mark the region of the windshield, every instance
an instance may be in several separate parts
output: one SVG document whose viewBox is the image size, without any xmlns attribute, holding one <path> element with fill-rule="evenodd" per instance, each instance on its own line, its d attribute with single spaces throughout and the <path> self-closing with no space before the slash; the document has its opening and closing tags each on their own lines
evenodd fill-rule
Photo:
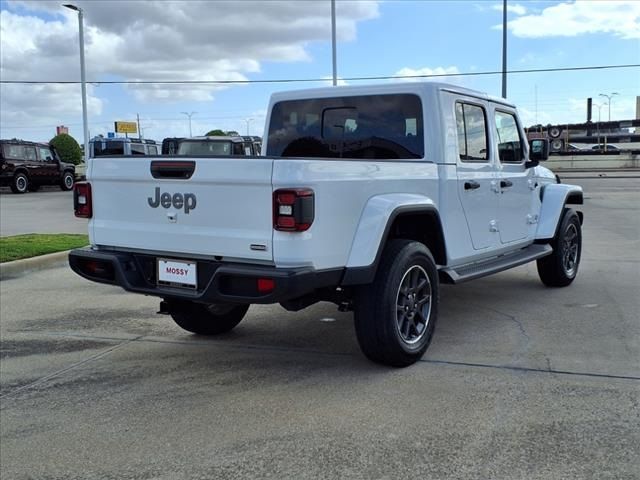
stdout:
<svg viewBox="0 0 640 480">
<path fill-rule="evenodd" d="M 189 140 L 187 141 L 182 141 L 178 148 L 177 155 L 232 155 L 232 142 L 228 141 L 202 140 Z"/>
<path fill-rule="evenodd" d="M 124 146 L 124 142 L 120 141 L 94 141 L 93 156 L 95 157 L 102 156 L 121 155 L 125 154 Z"/>
</svg>

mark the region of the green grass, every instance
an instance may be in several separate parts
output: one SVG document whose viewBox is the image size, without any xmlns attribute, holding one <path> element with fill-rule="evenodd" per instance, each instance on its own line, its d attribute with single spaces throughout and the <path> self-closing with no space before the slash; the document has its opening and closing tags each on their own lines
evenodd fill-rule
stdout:
<svg viewBox="0 0 640 480">
<path fill-rule="evenodd" d="M 5 237 L 0 237 L 0 263 L 42 255 L 71 249 L 85 246 L 89 244 L 88 235 L 72 234 L 28 234 Z"/>
</svg>

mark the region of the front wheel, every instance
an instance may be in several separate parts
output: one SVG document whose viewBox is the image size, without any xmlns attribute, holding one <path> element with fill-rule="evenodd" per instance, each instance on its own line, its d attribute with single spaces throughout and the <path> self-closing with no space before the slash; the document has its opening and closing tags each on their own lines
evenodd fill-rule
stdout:
<svg viewBox="0 0 640 480">
<path fill-rule="evenodd" d="M 576 212 L 571 209 L 565 209 L 558 231 L 551 243 L 553 250 L 552 254 L 542 258 L 537 261 L 537 268 L 540 279 L 546 286 L 555 287 L 562 287 L 567 286 L 572 283 L 577 274 L 581 256 L 581 249 L 582 237 L 580 220 Z"/>
<path fill-rule="evenodd" d="M 408 366 L 419 360 L 427 349 L 433 335 L 438 314 L 439 289 L 437 268 L 431 254 L 426 246 L 416 241 L 398 239 L 390 242 L 385 248 L 374 282 L 370 285 L 361 287 L 356 293 L 354 313 L 356 335 L 363 353 L 372 361 L 396 367 Z"/>
<path fill-rule="evenodd" d="M 72 189 L 75 181 L 73 173 L 72 173 L 68 171 L 63 174 L 60 184 L 61 189 L 64 191 L 68 191 Z"/>
<path fill-rule="evenodd" d="M 204 304 L 185 301 L 180 302 L 169 302 L 169 312 L 174 321 L 183 329 L 196 334 L 203 335 L 215 335 L 228 332 L 240 323 L 249 308 L 249 305 L 211 304 Z"/>
</svg>

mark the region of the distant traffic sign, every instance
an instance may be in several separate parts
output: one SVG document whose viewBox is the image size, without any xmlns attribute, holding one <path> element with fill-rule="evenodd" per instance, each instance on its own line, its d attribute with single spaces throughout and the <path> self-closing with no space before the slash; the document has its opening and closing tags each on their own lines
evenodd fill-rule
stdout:
<svg viewBox="0 0 640 480">
<path fill-rule="evenodd" d="M 115 138 L 115 132 L 108 132 L 107 134 L 107 138 Z"/>
</svg>

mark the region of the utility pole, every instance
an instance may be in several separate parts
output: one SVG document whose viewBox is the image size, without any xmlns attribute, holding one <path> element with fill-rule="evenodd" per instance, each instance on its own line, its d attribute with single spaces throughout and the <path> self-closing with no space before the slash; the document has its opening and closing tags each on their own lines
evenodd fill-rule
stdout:
<svg viewBox="0 0 640 480">
<path fill-rule="evenodd" d="M 332 55 L 333 75 L 332 73 L 333 86 L 337 86 L 337 59 L 336 36 L 336 19 L 335 0 L 331 0 L 331 14 L 332 36 Z"/>
<path fill-rule="evenodd" d="M 507 73 L 506 75 L 507 67 L 507 0 L 503 0 L 503 37 L 502 60 L 502 97 L 506 99 L 507 97 Z"/>
<path fill-rule="evenodd" d="M 139 136 L 142 140 L 143 136 L 142 131 L 140 127 L 140 122 L 139 115 L 138 113 L 136 114 L 137 118 L 137 127 Z"/>
<path fill-rule="evenodd" d="M 181 114 L 183 114 L 187 116 L 188 117 L 189 125 L 189 136 L 191 139 L 192 135 L 192 126 L 191 119 L 193 115 L 197 113 L 198 112 L 181 112 Z"/>
<path fill-rule="evenodd" d="M 245 119 L 247 126 L 247 136 L 251 135 L 250 134 L 250 129 L 249 131 L 250 123 L 255 119 L 251 118 L 246 118 L 248 119 Z"/>
</svg>

